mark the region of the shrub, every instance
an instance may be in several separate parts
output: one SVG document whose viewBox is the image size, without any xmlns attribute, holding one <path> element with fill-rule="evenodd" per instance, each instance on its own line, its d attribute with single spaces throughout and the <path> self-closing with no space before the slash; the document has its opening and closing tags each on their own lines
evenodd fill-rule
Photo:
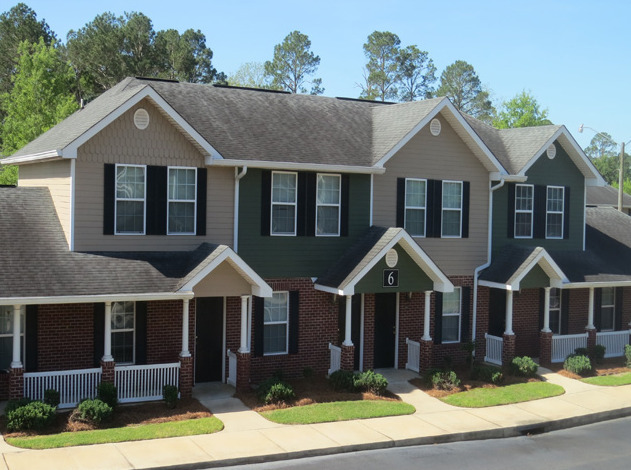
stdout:
<svg viewBox="0 0 631 470">
<path fill-rule="evenodd" d="M 354 373 L 350 371 L 340 369 L 332 373 L 329 377 L 329 381 L 333 388 L 337 391 L 345 391 L 354 392 Z"/>
<path fill-rule="evenodd" d="M 499 368 L 491 366 L 480 365 L 476 364 L 473 369 L 470 377 L 474 380 L 478 380 L 483 381 L 487 383 L 492 383 L 497 385 L 503 382 L 504 378 L 503 374 Z"/>
<path fill-rule="evenodd" d="M 532 377 L 536 376 L 537 371 L 538 367 L 536 363 L 528 356 L 524 356 L 522 357 L 517 357 L 513 358 L 509 368 L 511 374 L 515 376 L 524 377 Z"/>
<path fill-rule="evenodd" d="M 383 395 L 387 389 L 388 383 L 387 379 L 382 374 L 376 373 L 372 370 L 368 370 L 354 376 L 353 384 L 355 389 L 362 392 L 369 392 L 378 395 Z"/>
<path fill-rule="evenodd" d="M 271 377 L 260 384 L 257 390 L 257 394 L 260 401 L 266 404 L 285 402 L 295 396 L 293 389 L 290 385 L 276 377 Z"/>
<path fill-rule="evenodd" d="M 113 411 L 112 407 L 103 401 L 97 398 L 98 399 L 88 399 L 81 402 L 71 415 L 71 420 L 95 424 L 98 424 L 110 417 Z"/>
<path fill-rule="evenodd" d="M 178 400 L 178 389 L 175 385 L 163 385 L 163 400 L 165 401 L 167 408 L 172 409 L 176 407 Z"/>
<path fill-rule="evenodd" d="M 580 348 L 576 348 L 574 352 L 574 355 L 579 355 L 588 356 L 588 349 L 585 347 L 578 347 Z"/>
<path fill-rule="evenodd" d="M 429 379 L 433 387 L 440 390 L 451 390 L 458 387 L 461 383 L 457 376 L 455 372 L 450 370 L 434 370 L 429 377 Z"/>
<path fill-rule="evenodd" d="M 591 372 L 592 368 L 590 360 L 587 356 L 583 355 L 571 355 L 566 358 L 563 366 L 565 370 L 576 374 L 581 376 L 586 375 Z"/>
<path fill-rule="evenodd" d="M 627 367 L 631 367 L 631 345 L 627 344 L 626 346 L 625 344 L 624 352 L 626 361 L 626 365 Z"/>
<path fill-rule="evenodd" d="M 40 401 L 33 401 L 22 406 L 20 406 L 7 412 L 7 430 L 12 431 L 41 430 L 45 428 L 54 422 L 56 408 Z"/>
<path fill-rule="evenodd" d="M 5 408 L 5 415 L 7 415 L 11 412 L 17 409 L 27 405 L 33 401 L 33 400 L 27 397 L 22 397 L 24 398 L 14 399 L 8 400 L 6 405 Z"/>
<path fill-rule="evenodd" d="M 101 382 L 97 387 L 97 398 L 108 405 L 110 408 L 114 409 L 118 403 L 117 392 L 117 388 L 112 383 L 108 382 Z"/>
<path fill-rule="evenodd" d="M 60 404 L 60 392 L 54 389 L 46 389 L 44 392 L 44 403 L 45 403 L 51 406 L 56 407 Z"/>
<path fill-rule="evenodd" d="M 604 345 L 595 344 L 592 348 L 591 347 L 588 355 L 590 359 L 594 361 L 597 364 L 601 364 L 605 356 L 606 348 Z"/>
<path fill-rule="evenodd" d="M 496 384 L 494 385 L 499 385 L 504 382 L 504 376 L 502 372 L 501 371 L 497 371 L 493 373 L 491 377 L 491 383 Z"/>
</svg>

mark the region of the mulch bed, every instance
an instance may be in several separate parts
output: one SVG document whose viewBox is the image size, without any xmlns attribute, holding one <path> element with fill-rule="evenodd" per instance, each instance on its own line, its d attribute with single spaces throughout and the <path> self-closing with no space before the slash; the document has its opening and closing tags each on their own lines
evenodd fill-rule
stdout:
<svg viewBox="0 0 631 470">
<path fill-rule="evenodd" d="M 585 377 L 594 376 L 601 376 L 621 374 L 631 372 L 631 368 L 626 367 L 624 358 L 609 358 L 603 360 L 601 364 L 597 364 L 596 367 L 591 374 L 583 376 L 578 375 L 563 369 L 563 363 L 553 364 L 551 369 L 563 376 L 570 378 L 579 380 Z"/>
</svg>

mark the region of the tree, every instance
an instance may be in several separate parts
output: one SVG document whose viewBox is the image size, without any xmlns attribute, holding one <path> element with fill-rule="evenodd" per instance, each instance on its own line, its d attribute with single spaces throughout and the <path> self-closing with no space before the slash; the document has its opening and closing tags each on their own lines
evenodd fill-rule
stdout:
<svg viewBox="0 0 631 470">
<path fill-rule="evenodd" d="M 606 156 L 615 157 L 618 155 L 618 147 L 611 135 L 605 132 L 601 132 L 596 134 L 592 139 L 589 146 L 584 149 L 585 153 L 590 159 L 595 160 L 598 158 Z"/>
<path fill-rule="evenodd" d="M 435 74 L 436 68 L 433 62 L 428 56 L 428 52 L 419 50 L 417 46 L 411 45 L 401 49 L 397 58 L 398 68 L 399 97 L 401 101 L 413 101 L 419 98 L 422 99 L 431 97 L 433 91 L 432 85 L 436 80 Z"/>
<path fill-rule="evenodd" d="M 375 31 L 367 37 L 367 41 L 363 46 L 364 52 L 368 61 L 365 67 L 365 85 L 362 86 L 362 92 L 359 98 L 369 99 L 373 100 L 378 99 L 382 101 L 396 99 L 398 94 L 397 85 L 399 78 L 399 63 L 400 39 L 396 34 L 389 32 Z"/>
<path fill-rule="evenodd" d="M 303 84 L 312 83 L 311 94 L 320 94 L 324 91 L 321 87 L 322 79 L 306 79 L 315 73 L 320 63 L 320 58 L 310 51 L 311 43 L 308 36 L 297 31 L 293 31 L 285 37 L 282 43 L 275 45 L 272 61 L 266 61 L 264 65 L 265 73 L 271 80 L 272 87 L 296 93 L 306 93 L 307 91 Z"/>
<path fill-rule="evenodd" d="M 479 78 L 472 65 L 471 65 L 461 59 L 446 67 L 447 68 L 441 73 L 440 84 L 434 95 L 448 97 L 456 107 L 461 111 L 486 122 L 490 122 L 495 111 L 489 97 L 489 92 L 483 89 Z"/>
<path fill-rule="evenodd" d="M 503 102 L 499 111 L 493 121 L 493 125 L 499 129 L 548 125 L 553 124 L 548 118 L 548 109 L 541 109 L 539 104 L 534 96 L 524 90 L 520 93 L 510 100 Z"/>
<path fill-rule="evenodd" d="M 268 89 L 273 89 L 271 82 L 271 78 L 265 74 L 265 68 L 263 63 L 259 62 L 247 62 L 240 65 L 240 67 L 231 75 L 227 79 L 229 85 L 244 87 Z"/>
</svg>

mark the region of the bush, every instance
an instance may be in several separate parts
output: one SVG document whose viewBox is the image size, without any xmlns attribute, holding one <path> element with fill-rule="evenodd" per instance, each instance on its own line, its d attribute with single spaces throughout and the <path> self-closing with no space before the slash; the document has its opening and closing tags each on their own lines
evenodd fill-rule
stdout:
<svg viewBox="0 0 631 470">
<path fill-rule="evenodd" d="M 376 373 L 372 370 L 368 370 L 354 376 L 353 384 L 356 391 L 369 392 L 378 395 L 383 395 L 387 389 L 388 383 L 387 379 L 382 374 Z"/>
<path fill-rule="evenodd" d="M 601 364 L 605 356 L 606 348 L 604 345 L 598 345 L 598 344 L 593 346 L 590 350 L 588 355 L 590 359 L 594 361 L 597 364 Z"/>
<path fill-rule="evenodd" d="M 487 383 L 491 383 L 497 385 L 503 382 L 504 376 L 500 369 L 496 367 L 490 366 L 481 365 L 475 364 L 470 377 L 474 380 L 479 380 Z"/>
<path fill-rule="evenodd" d="M 592 368 L 590 360 L 587 356 L 583 355 L 571 355 L 566 358 L 563 366 L 565 370 L 576 374 L 581 376 L 586 375 L 591 372 Z"/>
<path fill-rule="evenodd" d="M 441 390 L 452 390 L 458 387 L 461 383 L 457 376 L 455 372 L 450 370 L 432 370 L 428 376 L 428 380 L 434 388 Z"/>
<path fill-rule="evenodd" d="M 626 365 L 627 367 L 631 367 L 631 345 L 627 344 L 626 346 L 625 344 L 624 352 L 626 361 Z"/>
<path fill-rule="evenodd" d="M 97 399 L 98 399 L 107 404 L 110 408 L 114 409 L 118 403 L 117 392 L 117 388 L 112 383 L 108 382 L 101 382 L 97 387 Z"/>
<path fill-rule="evenodd" d="M 103 401 L 97 398 L 98 399 L 88 399 L 81 402 L 71 415 L 71 420 L 95 424 L 98 424 L 110 417 L 113 411 L 112 407 Z"/>
<path fill-rule="evenodd" d="M 175 385 L 163 385 L 163 400 L 165 401 L 167 408 L 172 409 L 176 407 L 178 400 L 178 389 Z"/>
<path fill-rule="evenodd" d="M 29 403 L 11 410 L 7 414 L 7 431 L 41 430 L 52 424 L 55 419 L 55 414 L 56 408 L 40 401 L 33 401 Z"/>
<path fill-rule="evenodd" d="M 576 348 L 574 352 L 574 355 L 579 355 L 588 356 L 588 349 L 585 347 L 578 347 L 580 348 Z"/>
<path fill-rule="evenodd" d="M 511 374 L 515 376 L 524 377 L 532 377 L 536 376 L 537 372 L 538 366 L 529 356 L 525 356 L 521 357 L 517 357 L 513 358 L 509 368 Z"/>
<path fill-rule="evenodd" d="M 295 397 L 295 394 L 291 386 L 277 377 L 271 377 L 260 384 L 257 390 L 257 394 L 260 401 L 266 404 L 285 402 Z"/>
<path fill-rule="evenodd" d="M 329 381 L 335 391 L 343 391 L 354 392 L 354 373 L 350 371 L 340 369 L 332 373 L 329 377 Z"/>
<path fill-rule="evenodd" d="M 60 392 L 54 389 L 46 389 L 44 392 L 44 403 L 45 403 L 56 408 L 60 403 Z"/>
<path fill-rule="evenodd" d="M 27 405 L 32 402 L 33 402 L 33 400 L 27 397 L 23 397 L 23 398 L 9 400 L 6 405 L 5 408 L 5 415 L 9 416 L 9 413 L 17 409 Z"/>
</svg>

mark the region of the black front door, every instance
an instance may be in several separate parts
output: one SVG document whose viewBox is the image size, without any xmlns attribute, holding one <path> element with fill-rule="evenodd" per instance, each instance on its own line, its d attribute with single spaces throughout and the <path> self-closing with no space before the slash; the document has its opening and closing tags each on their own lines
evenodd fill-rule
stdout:
<svg viewBox="0 0 631 470">
<path fill-rule="evenodd" d="M 505 330 L 506 300 L 506 290 L 501 289 L 491 288 L 489 291 L 489 321 L 488 334 L 495 336 L 502 337 Z"/>
<path fill-rule="evenodd" d="M 354 346 L 354 370 L 359 370 L 360 347 L 361 335 L 361 294 L 352 295 L 352 313 L 351 336 L 351 340 Z M 342 296 L 339 303 L 338 328 L 338 344 L 342 344 L 344 340 L 345 336 L 346 298 Z"/>
<path fill-rule="evenodd" d="M 218 297 L 197 298 L 196 310 L 195 382 L 222 381 L 223 337 L 223 298 Z"/>
<path fill-rule="evenodd" d="M 385 293 L 383 294 L 375 294 L 375 314 L 374 337 L 374 368 L 389 368 L 394 367 L 396 324 L 396 293 Z"/>
</svg>

